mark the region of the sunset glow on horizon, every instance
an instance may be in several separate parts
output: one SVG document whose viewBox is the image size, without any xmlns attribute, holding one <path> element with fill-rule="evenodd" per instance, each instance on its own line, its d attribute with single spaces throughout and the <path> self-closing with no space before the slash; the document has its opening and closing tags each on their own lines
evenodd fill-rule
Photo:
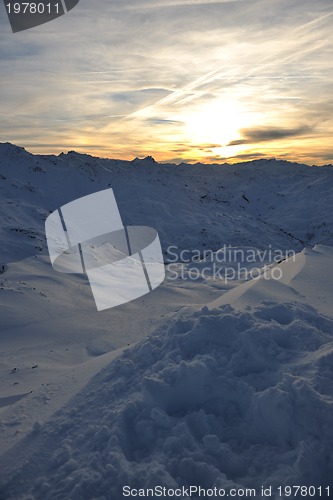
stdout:
<svg viewBox="0 0 333 500">
<path fill-rule="evenodd" d="M 87 0 L 81 0 L 79 6 L 70 14 L 51 23 L 17 34 L 11 34 L 6 22 L 4 8 L 0 9 L 1 69 L 1 141 L 15 143 L 34 153 L 57 154 L 71 150 L 103 157 L 129 159 L 151 155 L 160 162 L 176 162 L 233 163 L 247 160 L 272 157 L 312 164 L 333 163 L 333 100 L 331 94 L 333 75 L 333 8 L 331 0 L 267 0 L 201 1 L 135 0 L 126 2 L 103 0 L 96 6 Z"/>
</svg>

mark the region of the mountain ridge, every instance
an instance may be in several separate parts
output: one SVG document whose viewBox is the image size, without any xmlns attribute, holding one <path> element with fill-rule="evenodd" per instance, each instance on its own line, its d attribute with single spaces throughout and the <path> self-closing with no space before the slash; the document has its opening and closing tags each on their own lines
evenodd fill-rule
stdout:
<svg viewBox="0 0 333 500">
<path fill-rule="evenodd" d="M 275 157 L 265 158 L 261 158 L 250 160 L 242 161 L 235 163 L 227 163 L 229 162 L 218 163 L 194 162 L 188 163 L 183 161 L 179 163 L 169 162 L 159 162 L 150 154 L 142 158 L 136 156 L 133 160 L 127 159 L 121 159 L 95 156 L 88 153 L 81 153 L 74 150 L 70 150 L 66 152 L 62 152 L 57 155 L 55 154 L 44 154 L 32 153 L 24 147 L 8 142 L 0 142 L 0 155 L 5 146 L 9 151 L 22 152 L 35 157 L 43 158 L 54 157 L 58 158 L 61 157 L 65 157 L 68 155 L 75 155 L 78 157 L 83 157 L 101 160 L 115 161 L 118 162 L 130 163 L 144 162 L 154 164 L 168 166 L 166 165 L 181 166 L 218 166 L 222 167 L 227 166 L 233 167 L 246 166 L 253 164 L 262 164 L 271 163 L 295 165 L 299 166 L 324 168 L 329 167 L 333 167 L 333 164 L 324 164 L 322 165 L 302 163 Z"/>
<path fill-rule="evenodd" d="M 250 162 L 251 168 L 242 163 L 238 165 L 191 165 L 159 164 L 151 158 L 132 161 L 103 159 L 73 152 L 57 155 L 33 155 L 23 148 L 7 143 L 0 143 L 0 190 L 1 218 L 0 235 L 4 243 L 0 253 L 0 264 L 4 265 L 32 255 L 47 254 L 44 227 L 44 221 L 50 212 L 75 199 L 103 189 L 112 187 L 125 225 L 147 225 L 156 228 L 160 234 L 166 261 L 168 247 L 175 244 L 180 250 L 192 248 L 217 250 L 224 245 L 256 246 L 259 241 L 262 248 L 271 247 L 298 251 L 307 246 L 333 241 L 333 216 L 331 212 L 333 201 L 333 170 L 329 168 L 318 168 L 276 160 Z"/>
</svg>

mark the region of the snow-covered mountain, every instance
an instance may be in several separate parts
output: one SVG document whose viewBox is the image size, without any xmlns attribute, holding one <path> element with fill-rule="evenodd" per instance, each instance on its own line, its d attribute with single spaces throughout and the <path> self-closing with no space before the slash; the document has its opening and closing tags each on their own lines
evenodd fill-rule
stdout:
<svg viewBox="0 0 333 500">
<path fill-rule="evenodd" d="M 39 156 L 30 154 L 21 147 L 1 143 L 0 151 L 1 239 L 4 243 L 0 253 L 3 264 L 45 251 L 44 222 L 49 212 L 78 197 L 109 187 L 113 188 L 125 224 L 134 225 L 146 224 L 156 228 L 161 236 L 164 250 L 170 245 L 176 245 L 180 248 L 209 248 L 216 251 L 224 245 L 254 245 L 301 249 L 306 245 L 332 242 L 333 213 L 331 209 L 333 200 L 333 167 L 313 167 L 274 160 L 261 160 L 235 165 L 165 165 L 156 163 L 151 157 L 130 162 L 97 158 L 72 152 L 55 156 Z"/>
<path fill-rule="evenodd" d="M 272 488 L 272 498 L 288 498 L 285 486 L 302 485 L 313 498 L 326 498 L 333 492 L 332 431 L 333 386 L 332 359 L 333 339 L 333 212 L 333 166 L 314 167 L 274 160 L 263 160 L 235 165 L 162 165 L 149 158 L 129 162 L 96 158 L 71 152 L 57 156 L 37 156 L 10 144 L 0 144 L 0 214 L 1 218 L 0 281 L 0 500 L 122 499 L 124 486 L 135 488 L 181 488 L 198 487 L 231 490 L 256 489 L 256 498 L 262 498 L 261 487 Z M 125 225 L 148 225 L 159 231 L 166 264 L 182 251 L 213 251 L 217 263 L 220 249 L 227 245 L 240 249 L 295 251 L 297 255 L 280 262 L 268 262 L 268 271 L 257 280 L 216 280 L 211 272 L 191 280 L 191 269 L 207 269 L 208 259 L 178 265 L 185 273 L 173 280 L 169 272 L 163 285 L 148 295 L 119 307 L 98 314 L 85 276 L 56 274 L 47 256 L 44 222 L 48 214 L 69 201 L 112 186 Z M 272 279 L 273 271 L 280 271 L 280 279 Z M 193 489 L 192 498 L 201 498 Z"/>
</svg>

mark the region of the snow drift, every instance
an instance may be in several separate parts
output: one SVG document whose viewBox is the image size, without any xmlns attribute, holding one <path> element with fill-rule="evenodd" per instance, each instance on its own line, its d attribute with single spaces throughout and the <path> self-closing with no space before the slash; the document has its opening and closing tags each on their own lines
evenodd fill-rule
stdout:
<svg viewBox="0 0 333 500">
<path fill-rule="evenodd" d="M 133 488 L 150 488 L 161 485 L 171 488 L 192 485 L 229 488 L 294 485 L 330 486 L 332 477 L 333 415 L 333 372 L 333 320 L 302 304 L 266 302 L 245 312 L 236 311 L 229 305 L 209 311 L 206 307 L 197 312 L 180 317 L 122 355 L 93 379 L 89 385 L 48 423 L 42 429 L 35 423 L 35 431 L 11 453 L 10 458 L 24 453 L 27 461 L 2 488 L 2 499 L 46 499 L 69 498 L 73 500 L 122 498 L 122 486 L 129 485 Z"/>
</svg>

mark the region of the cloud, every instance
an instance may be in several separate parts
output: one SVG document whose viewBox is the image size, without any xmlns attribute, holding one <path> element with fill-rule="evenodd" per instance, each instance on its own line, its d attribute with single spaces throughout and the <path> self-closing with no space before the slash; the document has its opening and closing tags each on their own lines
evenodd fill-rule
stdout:
<svg viewBox="0 0 333 500">
<path fill-rule="evenodd" d="M 246 154 L 246 153 L 232 156 L 232 159 L 249 160 L 253 160 L 267 157 L 268 156 L 260 152 L 253 152 L 255 153 L 250 153 Z M 225 159 L 229 159 L 230 161 L 230 158 L 223 158 Z"/>
<path fill-rule="evenodd" d="M 176 120 L 164 119 L 166 118 L 151 117 L 153 118 L 149 118 L 145 121 L 153 125 L 181 125 L 183 122 Z"/>
<path fill-rule="evenodd" d="M 250 144 L 263 142 L 267 142 L 286 139 L 299 136 L 303 136 L 312 132 L 311 128 L 307 126 L 295 128 L 289 129 L 283 128 L 265 127 L 254 129 L 244 129 L 240 131 L 242 139 L 233 140 L 226 145 L 228 146 L 236 146 L 246 144 Z"/>
</svg>

